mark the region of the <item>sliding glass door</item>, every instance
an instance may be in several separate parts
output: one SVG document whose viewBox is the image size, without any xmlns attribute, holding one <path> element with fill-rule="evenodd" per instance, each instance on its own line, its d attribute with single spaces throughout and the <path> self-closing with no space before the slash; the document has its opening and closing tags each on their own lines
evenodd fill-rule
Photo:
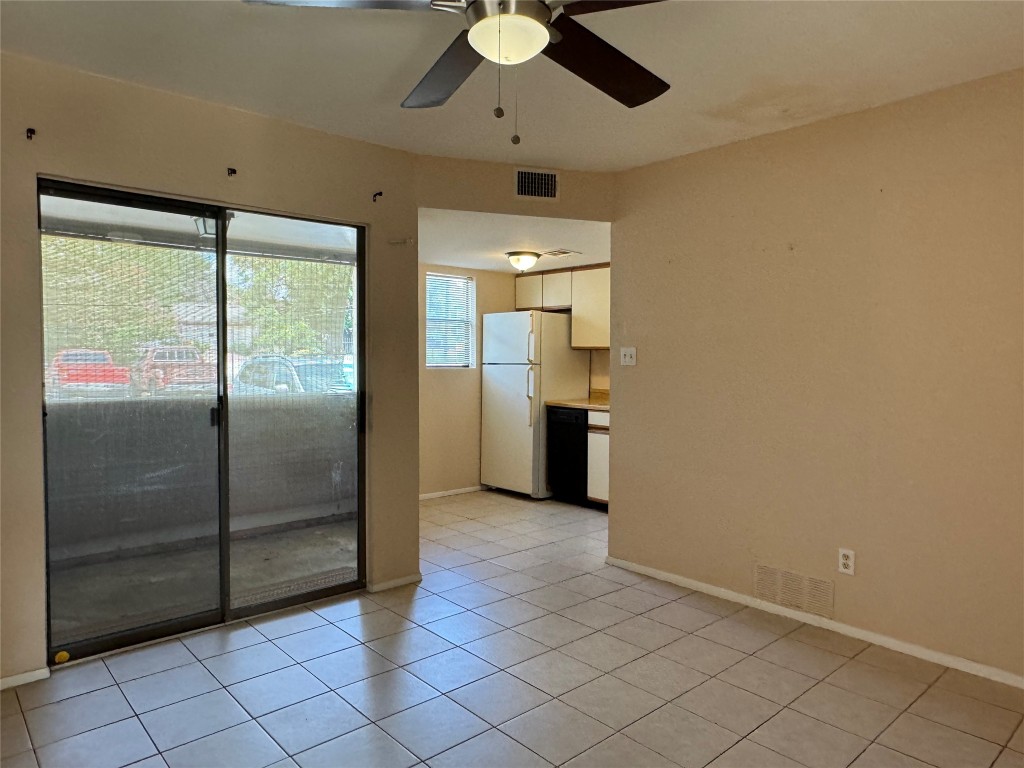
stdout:
<svg viewBox="0 0 1024 768">
<path fill-rule="evenodd" d="M 39 182 L 44 334 L 44 395 L 49 633 L 50 658 L 64 650 L 77 657 L 329 594 L 361 584 L 361 433 L 359 288 L 362 230 L 352 227 L 318 223 L 53 182 Z"/>
<path fill-rule="evenodd" d="M 235 608 L 268 603 L 354 581 L 358 573 L 359 439 L 357 269 L 358 233 L 357 228 L 232 211 L 227 229 L 227 365 L 230 378 L 228 406 L 230 472 L 231 606 Z"/>
<path fill-rule="evenodd" d="M 217 404 L 217 269 L 214 237 L 204 237 L 196 223 L 213 222 L 216 212 L 199 207 L 163 206 L 155 202 L 96 201 L 58 189 L 42 188 L 40 202 L 43 292 L 47 526 L 50 644 L 54 650 L 88 644 L 147 628 L 157 633 L 214 621 L 220 613 L 218 447 Z"/>
</svg>

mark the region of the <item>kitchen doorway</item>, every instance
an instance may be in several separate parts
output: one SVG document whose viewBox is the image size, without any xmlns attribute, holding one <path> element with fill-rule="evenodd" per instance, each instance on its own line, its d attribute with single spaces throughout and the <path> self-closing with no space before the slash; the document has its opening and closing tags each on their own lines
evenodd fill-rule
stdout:
<svg viewBox="0 0 1024 768">
<path fill-rule="evenodd" d="M 80 657 L 363 586 L 364 454 L 362 310 L 364 231 L 361 227 L 297 219 L 52 181 L 39 182 L 39 218 L 43 284 L 44 398 L 49 658 Z"/>
</svg>

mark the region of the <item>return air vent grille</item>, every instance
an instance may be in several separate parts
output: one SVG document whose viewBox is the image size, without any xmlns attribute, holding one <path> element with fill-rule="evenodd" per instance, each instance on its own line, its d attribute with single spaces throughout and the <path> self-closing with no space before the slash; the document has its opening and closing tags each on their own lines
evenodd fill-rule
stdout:
<svg viewBox="0 0 1024 768">
<path fill-rule="evenodd" d="M 754 585 L 754 593 L 757 598 L 793 609 L 828 617 L 833 616 L 834 600 L 834 581 L 816 578 L 769 566 L 759 564 L 755 566 Z"/>
<path fill-rule="evenodd" d="M 558 199 L 558 176 L 555 172 L 536 170 L 516 169 L 516 197 Z"/>
</svg>

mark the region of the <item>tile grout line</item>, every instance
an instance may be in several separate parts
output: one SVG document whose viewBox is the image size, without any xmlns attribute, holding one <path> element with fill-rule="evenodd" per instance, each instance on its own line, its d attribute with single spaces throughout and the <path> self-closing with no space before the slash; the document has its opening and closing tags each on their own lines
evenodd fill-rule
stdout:
<svg viewBox="0 0 1024 768">
<path fill-rule="evenodd" d="M 555 586 L 572 591 L 576 591 L 564 586 L 561 586 L 564 582 L 580 576 L 592 576 L 596 578 L 605 578 L 597 575 L 597 571 L 602 570 L 603 568 L 597 568 L 598 569 L 576 568 L 568 565 L 564 565 L 564 561 L 593 554 L 593 551 L 585 546 L 582 548 L 574 546 L 572 548 L 566 548 L 564 545 L 560 550 L 559 545 L 565 542 L 573 541 L 574 543 L 582 539 L 600 542 L 600 539 L 594 539 L 591 534 L 600 531 L 601 529 L 595 529 L 589 532 L 575 533 L 548 541 L 537 540 L 539 542 L 530 546 L 523 550 L 518 550 L 510 554 L 511 555 L 529 552 L 541 548 L 550 548 L 549 553 L 559 553 L 554 559 L 545 559 L 545 562 L 521 568 L 506 568 L 496 563 L 491 563 L 495 559 L 500 559 L 501 557 L 506 557 L 506 555 L 497 556 L 496 558 L 476 558 L 474 555 L 467 555 L 476 559 L 464 565 L 443 566 L 435 563 L 441 573 L 450 572 L 462 579 L 468 579 L 467 583 L 458 587 L 449 587 L 448 589 L 435 591 L 428 587 L 421 585 L 418 587 L 425 593 L 422 597 L 436 596 L 451 602 L 443 593 L 462 588 L 463 586 L 467 587 L 478 584 L 503 593 L 503 597 L 478 605 L 472 608 L 453 602 L 454 605 L 460 609 L 457 613 L 433 619 L 431 621 L 423 621 L 423 622 L 412 619 L 408 616 L 401 617 L 412 625 L 402 630 L 384 635 L 382 637 L 365 640 L 352 636 L 341 627 L 339 625 L 341 621 L 345 621 L 360 615 L 365 615 L 369 613 L 373 613 L 379 610 L 387 610 L 393 613 L 398 613 L 382 603 L 378 603 L 373 599 L 373 596 L 369 594 L 353 593 L 354 595 L 359 595 L 369 600 L 379 607 L 363 614 L 356 614 L 356 616 L 350 617 L 333 622 L 327 619 L 311 608 L 307 606 L 301 606 L 307 610 L 312 612 L 325 623 L 319 626 L 333 626 L 347 635 L 355 641 L 355 645 L 349 646 L 349 648 L 359 648 L 381 656 L 386 659 L 388 658 L 380 654 L 368 644 L 384 638 L 393 636 L 412 629 L 420 628 L 443 640 L 451 646 L 443 650 L 428 654 L 415 660 L 409 661 L 406 664 L 396 664 L 394 669 L 400 669 L 409 674 L 432 690 L 438 695 L 434 696 L 428 701 L 443 697 L 459 706 L 462 709 L 467 709 L 449 696 L 464 687 L 497 675 L 499 671 L 510 675 L 521 683 L 535 689 L 537 688 L 527 681 L 508 671 L 518 663 L 522 663 L 551 652 L 552 651 L 557 651 L 561 653 L 564 653 L 564 649 L 568 645 L 599 634 L 603 634 L 618 640 L 645 652 L 630 661 L 620 664 L 609 671 L 605 671 L 604 669 L 596 668 L 584 661 L 571 655 L 568 656 L 590 668 L 599 675 L 595 679 L 588 681 L 560 693 L 556 696 L 551 696 L 547 702 L 532 707 L 508 719 L 513 720 L 535 710 L 537 707 L 543 706 L 547 703 L 553 700 L 556 700 L 577 712 L 600 723 L 598 720 L 572 704 L 563 700 L 562 698 L 595 680 L 601 679 L 602 677 L 615 677 L 614 672 L 631 663 L 651 656 L 657 656 L 659 658 L 678 664 L 680 663 L 661 655 L 657 652 L 683 638 L 694 636 L 707 641 L 721 645 L 720 643 L 716 643 L 716 641 L 710 640 L 696 634 L 700 628 L 692 632 L 688 632 L 677 627 L 672 627 L 671 625 L 662 625 L 682 633 L 680 637 L 659 646 L 658 648 L 649 650 L 640 646 L 636 646 L 630 641 L 615 637 L 614 635 L 607 635 L 607 630 L 622 623 L 633 620 L 635 618 L 646 618 L 660 625 L 662 623 L 650 617 L 647 614 L 661 606 L 656 606 L 645 612 L 635 613 L 631 608 L 626 612 L 632 615 L 628 618 L 603 628 L 594 628 L 582 622 L 575 621 L 573 618 L 562 615 L 561 612 L 575 606 L 569 606 L 555 611 L 543 606 L 535 606 L 544 612 L 542 615 L 526 622 L 520 622 L 512 626 L 505 626 L 501 622 L 493 622 L 501 628 L 481 636 L 472 638 L 463 642 L 455 642 L 441 635 L 439 635 L 430 628 L 431 623 L 439 622 L 449 618 L 454 618 L 459 616 L 465 616 L 467 613 L 477 617 L 477 616 L 486 620 L 494 621 L 476 611 L 493 603 L 508 599 L 515 598 L 522 600 L 521 596 L 527 592 L 535 591 L 534 590 L 528 590 L 515 594 L 503 592 L 501 589 L 484 583 L 493 578 L 498 578 L 506 575 L 511 576 L 518 575 L 530 576 L 524 572 L 533 568 L 543 568 L 546 565 L 562 566 L 579 572 L 575 576 L 569 576 L 554 581 L 548 581 L 547 579 L 539 579 L 545 584 L 534 588 L 537 590 L 545 589 L 549 587 Z M 571 640 L 567 643 L 552 647 L 547 645 L 547 643 L 540 643 L 546 649 L 522 661 L 506 666 L 495 664 L 482 656 L 478 655 L 468 648 L 464 647 L 480 640 L 505 632 L 513 632 L 516 635 L 534 642 L 540 642 L 520 632 L 516 628 L 535 620 L 541 620 L 554 615 L 583 627 L 585 627 L 588 631 L 578 638 Z M 448 650 L 460 649 L 495 667 L 495 670 L 482 677 L 465 683 L 447 692 L 438 691 L 425 680 L 406 668 L 417 663 L 447 652 Z M 329 691 L 339 696 L 344 701 L 352 706 L 350 702 L 348 702 L 340 694 L 340 689 L 346 686 L 340 688 L 333 688 L 327 683 L 304 666 L 314 660 L 348 649 L 346 648 L 338 649 L 334 651 L 330 651 L 303 661 L 300 661 L 276 644 L 276 641 L 305 631 L 308 631 L 317 627 L 303 629 L 296 632 L 290 632 L 276 638 L 269 638 L 262 631 L 247 622 L 245 623 L 257 631 L 260 636 L 265 638 L 264 642 L 271 644 L 281 651 L 294 663 L 288 665 L 282 669 L 289 669 L 296 666 L 300 667 L 314 679 L 328 688 Z M 765 648 L 792 634 L 802 625 L 799 625 L 778 636 L 773 632 L 768 633 L 774 635 L 774 640 L 748 654 L 746 651 L 741 651 L 740 649 L 734 649 L 743 655 L 742 658 L 730 664 L 713 675 L 708 675 L 707 679 L 719 679 L 719 676 L 746 659 L 754 658 L 779 669 L 801 674 L 799 670 L 791 670 L 789 667 L 786 667 L 764 658 L 755 655 Z M 622 732 L 639 720 L 662 710 L 669 703 L 701 720 L 705 720 L 699 713 L 694 713 L 680 705 L 674 703 L 679 697 L 662 701 L 662 703 L 652 711 L 641 716 L 635 720 L 632 720 L 630 723 L 628 723 L 620 728 L 609 726 L 603 722 L 602 725 L 612 728 L 612 733 L 585 749 L 583 752 L 593 749 L 608 739 Z M 874 739 L 866 739 L 869 742 L 852 760 L 857 760 L 873 744 L 878 743 L 877 740 L 892 726 L 896 719 L 909 712 L 909 709 L 922 697 L 934 688 L 937 688 L 937 683 L 939 679 L 941 679 L 941 676 L 928 684 L 912 701 L 904 707 L 898 708 L 898 713 L 895 718 Z M 863 739 L 864 737 L 852 733 L 833 724 L 820 720 L 813 715 L 797 712 L 797 710 L 793 710 L 791 707 L 794 701 L 798 700 L 803 694 L 826 682 L 827 674 L 825 678 L 817 678 L 815 675 L 806 675 L 813 680 L 812 686 L 785 705 L 781 705 L 780 711 L 764 722 L 768 722 L 783 711 L 789 710 L 798 714 L 801 714 L 814 720 L 847 734 Z M 491 576 L 486 578 L 480 578 L 479 576 L 468 576 L 465 573 L 456 573 L 459 568 L 468 568 L 479 563 L 488 563 L 489 564 L 497 565 L 504 568 L 508 572 L 504 574 L 500 574 L 500 576 Z M 966 731 L 962 731 L 955 727 L 932 720 L 926 716 L 918 715 L 929 722 L 945 728 L 949 729 L 968 736 L 972 736 L 996 747 L 999 749 L 994 759 L 998 759 L 1004 750 L 1007 750 L 1009 748 L 1008 745 L 993 741 L 989 741 L 988 739 Z M 871 645 L 859 651 L 853 657 L 846 657 L 840 668 L 857 659 L 860 663 L 867 664 L 869 667 L 902 677 L 907 677 L 899 672 L 876 666 L 869 661 L 860 661 L 860 657 L 871 647 Z M 670 598 L 652 591 L 650 592 L 648 590 L 640 590 L 665 600 L 661 605 L 671 605 L 671 604 L 677 604 L 679 601 L 695 592 L 691 590 L 687 594 Z M 194 662 L 189 662 L 189 664 L 198 662 L 202 664 L 202 668 L 207 672 L 210 673 L 209 668 L 206 666 L 205 661 L 245 648 L 246 646 L 237 649 L 226 650 L 222 653 L 207 658 L 207 659 L 198 659 L 188 646 L 186 648 L 195 659 Z M 582 599 L 580 602 L 573 605 L 581 605 L 596 601 L 612 607 L 616 607 L 613 603 L 606 603 L 600 599 L 604 595 L 599 595 L 594 597 L 582 593 L 577 593 Z M 621 582 L 615 581 L 614 579 L 605 579 L 614 583 L 617 588 L 607 595 L 612 594 L 629 588 L 640 589 L 636 586 L 639 583 L 644 583 L 643 581 L 634 581 L 632 584 L 623 584 Z M 540 529 L 542 531 L 550 531 L 561 527 L 581 524 L 581 521 L 578 520 L 563 520 L 552 526 L 546 526 Z M 750 734 L 738 734 L 723 726 L 720 726 L 734 735 L 738 736 L 739 741 L 734 743 L 735 744 L 718 755 L 726 753 L 740 742 L 746 740 Z M 489 514 L 494 514 L 494 512 L 490 512 L 478 516 L 474 518 L 462 518 L 463 521 L 473 520 L 474 522 L 478 522 L 485 527 L 489 524 L 483 522 Z M 304 702 L 318 695 L 324 694 L 315 694 L 296 702 L 283 706 L 264 714 L 270 714 L 291 706 Z M 476 737 L 474 736 L 450 746 L 437 755 L 435 755 L 428 759 L 433 759 L 450 750 L 458 747 L 460 745 Z M 267 674 L 271 674 L 280 670 L 273 670 L 234 682 L 232 685 L 243 683 L 249 681 Z M 977 699 L 967 694 L 958 694 L 973 701 L 977 701 L 987 705 L 1003 709 L 997 705 L 983 699 Z M 484 721 L 489 727 L 479 735 L 481 735 L 491 730 L 496 730 L 501 733 L 505 733 L 499 729 L 501 725 L 504 725 L 509 720 L 499 723 L 497 726 Z M 496 513 L 501 515 L 519 514 L 514 511 L 503 510 L 500 505 L 493 505 L 492 509 L 495 509 Z M 711 626 L 733 616 L 734 614 L 722 616 L 716 613 L 716 618 L 706 626 Z M 465 554 L 465 551 L 457 547 L 445 547 L 443 539 L 448 537 L 442 537 L 438 546 L 444 547 L 452 552 L 463 552 Z M 360 681 L 353 681 L 353 683 L 371 679 L 387 672 L 387 671 L 393 671 L 393 670 L 385 670 L 362 678 Z M 176 703 L 180 703 L 181 701 L 186 701 L 192 698 L 195 698 L 206 693 L 212 693 L 213 691 L 208 691 L 188 697 L 179 701 L 170 703 L 164 706 L 171 706 Z M 262 732 L 267 733 L 255 717 L 250 716 L 240 724 L 235 725 L 242 725 L 251 721 L 257 722 L 257 725 L 260 726 Z M 504 537 L 506 539 L 521 536 L 529 538 L 529 533 L 521 534 L 513 531 L 507 537 Z M 841 688 L 840 689 L 847 693 L 854 696 L 859 696 L 873 702 L 875 700 L 862 696 L 858 693 Z M 214 676 L 219 687 L 213 690 L 227 690 L 228 686 L 224 684 Z M 457 529 L 451 529 L 456 532 L 452 534 L 454 537 L 456 535 L 467 535 L 472 536 L 472 532 L 457 531 Z M 159 674 L 160 672 L 168 672 L 188 665 L 180 665 L 176 667 L 170 667 L 167 670 L 161 670 L 152 674 Z M 127 700 L 120 683 L 116 681 L 114 683 L 118 688 L 121 695 Z M 287 751 L 268 733 L 270 740 L 282 749 L 287 754 Z M 470 542 L 466 542 L 466 549 L 483 545 Z M 412 708 L 411 706 L 387 715 L 389 717 Z M 18 699 L 19 710 L 24 720 L 25 711 L 22 709 L 20 699 Z M 207 734 L 209 736 L 215 735 L 236 726 L 230 727 L 216 731 L 213 734 Z M 380 720 L 373 720 L 372 718 L 367 718 L 369 722 L 375 725 L 381 720 L 386 718 L 380 718 Z M 229 691 L 232 701 L 241 706 L 240 702 L 234 697 L 234 695 Z M 535 518 L 523 517 L 518 522 L 532 521 Z M 496 540 L 493 542 L 481 539 L 486 544 L 499 542 L 504 539 Z M 149 675 L 144 675 L 138 678 L 133 678 L 131 681 L 123 681 L 126 683 L 139 679 L 142 679 Z M 738 688 L 755 696 L 760 695 L 747 690 L 743 688 Z M 122 720 L 115 721 L 106 725 L 110 725 L 132 718 L 123 718 Z M 692 690 L 704 684 L 704 681 L 687 690 Z M 152 737 L 149 735 L 148 729 L 145 729 L 145 725 L 143 724 L 143 728 L 152 742 Z M 141 724 L 141 718 L 137 712 L 134 715 L 134 719 L 139 719 Z M 428 557 L 423 558 L 424 562 L 433 563 Z M 135 706 L 133 706 L 129 700 L 129 707 L 135 712 Z M 531 605 L 534 605 L 529 600 L 522 601 Z M 521 746 L 532 752 L 525 744 Z M 808 648 L 817 648 L 807 643 Z M 308 750 L 320 745 L 315 745 L 307 748 Z M 503 526 L 489 526 L 496 529 Z M 413 707 L 426 702 L 419 702 L 417 704 L 414 704 Z M 516 743 L 520 743 L 514 737 L 511 737 Z M 105 661 L 106 657 L 101 657 L 104 661 L 104 665 L 107 666 Z M 761 727 L 760 725 L 750 731 L 751 734 L 753 730 L 757 730 L 757 728 Z M 203 630 L 201 631 L 193 634 L 201 634 L 201 632 L 210 630 Z M 804 645 L 800 640 L 794 640 L 802 645 Z M 680 665 L 688 669 L 693 669 L 685 665 Z M 241 708 L 248 714 L 248 711 L 244 707 Z M 164 707 L 149 711 L 158 711 Z M 189 742 L 185 742 L 185 744 L 192 743 L 198 739 Z M 90 692 L 84 692 L 78 695 L 83 695 Z M 51 703 L 58 703 L 64 700 L 60 700 Z M 546 554 L 541 556 L 547 558 L 549 556 Z M 955 691 L 949 691 L 954 694 L 959 693 Z M 569 759 L 574 759 L 577 755 L 570 757 Z M 680 696 L 685 695 L 686 691 L 684 691 Z M 665 757 L 672 762 L 670 758 L 666 755 Z M 482 528 L 476 528 L 475 530 L 483 530 Z M 724 645 L 723 647 L 730 648 L 730 646 Z M 158 754 L 164 754 L 158 750 Z M 388 661 L 394 663 L 389 658 Z M 360 711 L 357 706 L 356 711 Z M 517 524 L 514 522 L 508 524 Z M 1007 710 L 1008 712 L 1012 712 L 1012 710 Z M 84 731 L 83 734 L 90 731 Z M 1017 727 L 1020 727 L 1020 722 Z M 33 747 L 33 752 L 36 749 Z M 444 513 L 444 514 L 451 514 L 451 513 Z M 826 649 L 819 649 L 819 650 L 826 650 Z M 111 686 L 104 686 L 104 687 L 111 687 Z M 30 743 L 31 743 L 31 736 L 30 736 Z M 594 555 L 596 558 L 598 555 Z M 102 688 L 96 690 L 102 690 Z M 712 613 L 705 611 L 707 613 Z M 329 739 L 327 741 L 332 741 Z"/>
</svg>

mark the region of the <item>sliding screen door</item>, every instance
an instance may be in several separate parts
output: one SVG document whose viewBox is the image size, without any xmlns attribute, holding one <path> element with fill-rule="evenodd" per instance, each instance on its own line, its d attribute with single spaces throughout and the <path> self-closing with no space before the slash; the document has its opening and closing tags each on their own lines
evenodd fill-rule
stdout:
<svg viewBox="0 0 1024 768">
<path fill-rule="evenodd" d="M 230 210 L 220 207 L 45 180 L 39 182 L 44 337 L 43 364 L 49 638 L 50 659 L 76 658 L 332 594 L 361 585 L 362 463 L 360 275 L 363 229 Z"/>
<path fill-rule="evenodd" d="M 170 633 L 219 620 L 221 600 L 219 549 L 217 306 L 216 210 L 165 201 L 93 194 L 87 198 L 58 184 L 39 186 L 43 291 L 47 530 L 50 650 L 74 649 L 79 653 Z"/>
<path fill-rule="evenodd" d="M 243 212 L 228 212 L 225 272 L 226 289 L 229 457 L 230 571 L 230 608 L 244 612 L 247 606 L 278 603 L 296 595 L 314 593 L 357 580 L 359 549 L 359 335 L 357 305 L 359 229 Z"/>
</svg>

